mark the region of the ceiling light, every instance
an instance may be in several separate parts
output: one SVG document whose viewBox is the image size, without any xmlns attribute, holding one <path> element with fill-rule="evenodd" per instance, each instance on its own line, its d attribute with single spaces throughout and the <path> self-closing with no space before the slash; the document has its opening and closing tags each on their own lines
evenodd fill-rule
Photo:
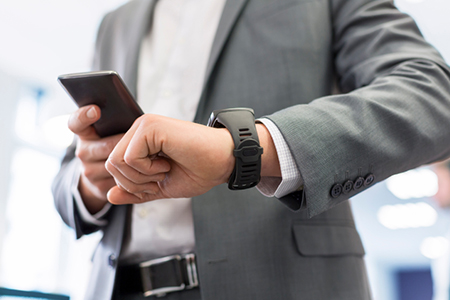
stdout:
<svg viewBox="0 0 450 300">
<path fill-rule="evenodd" d="M 426 257 L 431 259 L 435 259 L 440 257 L 447 253 L 449 248 L 449 240 L 444 237 L 440 236 L 436 237 L 429 237 L 424 239 L 421 244 L 420 249 L 421 253 Z"/>
<path fill-rule="evenodd" d="M 438 216 L 436 210 L 428 204 L 423 202 L 413 203 L 393 205 L 385 205 L 380 208 L 377 214 L 378 221 L 384 226 L 390 229 L 403 229 L 410 228 L 429 227 L 435 224 Z"/>
<path fill-rule="evenodd" d="M 435 195 L 438 189 L 438 182 L 436 174 L 430 170 L 425 168 L 418 169 L 412 170 L 389 177 L 386 182 L 388 190 L 395 196 L 400 199 L 422 198 L 427 197 L 431 197 Z"/>
</svg>

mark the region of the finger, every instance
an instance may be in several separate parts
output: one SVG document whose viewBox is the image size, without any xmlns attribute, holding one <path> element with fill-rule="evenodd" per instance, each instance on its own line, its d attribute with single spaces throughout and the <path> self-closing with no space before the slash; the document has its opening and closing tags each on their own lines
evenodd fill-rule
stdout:
<svg viewBox="0 0 450 300">
<path fill-rule="evenodd" d="M 107 194 L 107 198 L 109 202 L 116 205 L 127 204 L 133 204 L 142 203 L 159 199 L 161 199 L 158 192 L 154 194 L 146 193 L 137 195 L 129 193 L 125 191 L 117 186 L 111 188 Z M 155 182 L 154 185 L 158 185 Z M 159 187 L 156 188 L 159 189 Z"/>
<path fill-rule="evenodd" d="M 113 166 L 118 166 L 125 161 L 123 158 L 126 150 L 130 141 L 135 133 L 140 122 L 140 118 L 138 118 L 132 126 L 115 146 L 114 148 L 109 155 L 108 159 L 107 157 L 107 162 L 110 162 Z"/>
<path fill-rule="evenodd" d="M 145 127 L 141 125 L 144 118 L 142 117 L 137 120 L 120 141 L 111 153 L 106 163 L 107 170 L 126 188 L 131 192 L 142 192 L 142 187 L 134 187 L 133 184 L 144 184 L 151 181 L 159 181 L 164 180 L 165 176 L 164 173 L 170 171 L 170 164 L 164 159 L 159 157 L 155 158 L 153 163 L 151 158 L 148 157 L 149 154 L 146 136 Z M 125 160 L 125 154 L 127 150 L 132 144 L 136 144 L 140 148 L 140 152 L 146 159 L 144 160 L 146 164 L 142 167 L 139 165 L 134 164 L 134 167 L 130 167 Z M 159 153 L 159 149 L 156 149 L 155 153 Z M 133 158 L 130 159 L 134 162 Z"/>
<path fill-rule="evenodd" d="M 166 175 L 165 173 L 162 173 L 151 176 L 148 176 L 148 180 L 140 184 L 137 184 L 131 181 L 127 178 L 116 168 L 107 162 L 106 167 L 107 169 L 114 178 L 117 185 L 121 187 L 128 192 L 133 194 L 140 193 L 155 193 L 155 182 L 162 181 L 165 179 Z"/>
<path fill-rule="evenodd" d="M 95 183 L 91 182 L 88 180 L 82 179 L 85 177 L 81 177 L 80 180 L 80 190 L 83 194 L 83 189 L 87 190 L 91 193 L 96 197 L 100 199 L 106 199 L 107 192 L 113 187 L 116 185 L 115 181 L 111 176 L 107 179 L 96 181 Z M 85 186 L 81 186 L 82 183 Z"/>
<path fill-rule="evenodd" d="M 121 134 L 95 140 L 78 140 L 76 152 L 76 156 L 84 162 L 100 162 L 104 163 L 124 134 Z"/>
<path fill-rule="evenodd" d="M 114 165 L 110 162 L 105 163 L 106 169 L 113 167 L 123 175 L 127 179 L 132 182 L 136 184 L 142 184 L 153 181 L 160 181 L 164 180 L 166 174 L 170 169 L 170 164 L 166 161 L 162 159 L 157 159 L 156 166 L 152 170 L 157 172 L 153 173 L 144 174 L 127 165 L 124 161 L 118 165 Z"/>
<path fill-rule="evenodd" d="M 93 183 L 103 180 L 108 179 L 112 179 L 112 175 L 106 170 L 105 165 L 103 161 L 98 161 L 100 162 L 95 162 L 84 165 L 83 164 L 82 175 L 83 176 Z"/>
<path fill-rule="evenodd" d="M 124 154 L 124 161 L 130 166 L 141 173 L 150 175 L 161 172 L 162 169 L 167 168 L 167 172 L 171 165 L 165 159 L 161 159 L 161 156 L 158 156 L 161 150 L 162 142 L 155 141 L 159 139 L 153 137 L 148 138 L 149 134 L 151 137 L 152 133 L 146 132 L 149 130 L 144 126 L 140 126 L 130 140 Z"/>
<path fill-rule="evenodd" d="M 73 113 L 71 115 L 68 122 L 68 126 L 71 131 L 76 134 L 83 139 L 95 139 L 99 138 L 97 134 L 91 125 L 100 119 L 101 113 L 100 108 L 95 105 L 89 105 L 87 106 L 83 106 Z"/>
<path fill-rule="evenodd" d="M 116 184 L 113 178 L 111 176 L 110 178 L 99 181 L 95 184 L 97 188 L 101 193 L 104 198 L 110 189 L 116 185 Z"/>
<path fill-rule="evenodd" d="M 116 146 L 108 157 L 106 165 L 110 164 L 129 176 L 132 176 L 129 178 L 140 177 L 139 173 L 146 175 L 154 175 L 162 172 L 166 172 L 170 169 L 170 165 L 165 161 L 161 160 L 155 164 L 154 169 L 149 168 L 152 164 L 150 154 L 148 150 L 149 148 L 146 142 L 146 136 L 141 127 L 143 117 L 138 118 Z M 129 155 L 125 158 L 128 149 L 132 143 L 134 140 L 135 147 L 139 147 L 141 155 L 146 158 L 143 162 L 144 166 L 140 166 L 139 163 L 134 162 L 135 159 Z M 134 172 L 129 172 L 130 169 L 125 167 L 125 164 L 135 169 Z M 126 163 L 125 159 L 130 160 L 131 164 Z M 157 154 L 158 150 L 154 153 Z"/>
<path fill-rule="evenodd" d="M 170 164 L 165 156 L 159 155 L 153 155 L 145 157 L 137 158 L 128 152 L 129 147 L 125 154 L 124 163 L 136 172 L 140 174 L 148 175 L 152 175 L 164 172 L 165 173 L 170 171 Z"/>
</svg>

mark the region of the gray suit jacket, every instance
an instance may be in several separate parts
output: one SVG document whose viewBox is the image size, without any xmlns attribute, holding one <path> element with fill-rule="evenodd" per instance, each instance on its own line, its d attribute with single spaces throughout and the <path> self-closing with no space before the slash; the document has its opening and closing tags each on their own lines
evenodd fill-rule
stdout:
<svg viewBox="0 0 450 300">
<path fill-rule="evenodd" d="M 242 106 L 254 108 L 257 117 L 266 116 L 277 125 L 288 144 L 304 180 L 304 190 L 280 199 L 266 198 L 254 189 L 230 192 L 224 184 L 193 200 L 196 249 L 202 296 L 203 300 L 238 299 L 328 299 L 371 299 L 363 259 L 364 252 L 347 199 L 367 187 L 333 198 L 329 190 L 336 184 L 373 173 L 376 183 L 396 173 L 450 156 L 450 71 L 437 52 L 423 40 L 414 22 L 394 8 L 390 0 L 227 0 L 210 55 L 206 79 L 195 121 L 204 124 L 213 109 Z M 104 236 L 93 257 L 93 272 L 87 299 L 110 299 L 127 216 L 127 206 L 115 207 L 108 216 L 108 226 L 100 228 L 84 223 L 79 216 L 70 191 L 78 161 L 74 159 L 73 149 L 69 149 L 54 184 L 55 203 L 64 221 L 76 230 L 78 236 L 102 229 Z M 96 46 L 95 69 L 113 69 L 120 73 L 132 91 L 136 93 L 137 61 L 142 36 L 150 29 L 154 0 L 135 0 L 107 15 L 101 25 Z M 336 84 L 341 89 L 341 95 L 331 95 Z"/>
</svg>

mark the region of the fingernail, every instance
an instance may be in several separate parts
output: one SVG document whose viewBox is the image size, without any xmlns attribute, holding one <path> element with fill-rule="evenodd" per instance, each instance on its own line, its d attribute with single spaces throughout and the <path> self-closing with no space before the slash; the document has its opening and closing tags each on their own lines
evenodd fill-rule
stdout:
<svg viewBox="0 0 450 300">
<path fill-rule="evenodd" d="M 87 111 L 86 116 L 91 119 L 92 119 L 96 117 L 96 111 L 94 107 L 91 108 Z"/>
</svg>

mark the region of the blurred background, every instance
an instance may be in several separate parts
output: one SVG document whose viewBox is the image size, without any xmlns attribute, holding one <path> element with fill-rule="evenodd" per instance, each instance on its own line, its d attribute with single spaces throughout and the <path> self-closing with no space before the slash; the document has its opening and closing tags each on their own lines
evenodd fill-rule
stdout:
<svg viewBox="0 0 450 300">
<path fill-rule="evenodd" d="M 66 128 L 68 114 L 77 109 L 56 81 L 58 74 L 89 71 L 97 28 L 103 15 L 126 1 L 122 0 L 18 0 L 12 1 L 0 0 L 0 258 L 0 299 L 10 298 L 6 294 L 21 294 L 17 291 L 30 291 L 39 296 L 37 292 L 70 296 L 70 299 L 82 299 L 89 276 L 91 254 L 100 236 L 93 234 L 76 241 L 73 231 L 65 226 L 54 208 L 50 187 L 53 178 L 56 174 L 65 148 L 72 141 L 72 135 Z M 450 274 L 445 273 L 432 277 L 432 272 L 439 272 L 434 266 L 449 265 L 449 246 L 450 212 L 440 209 L 431 198 L 437 190 L 437 176 L 427 166 L 392 177 L 352 199 L 355 217 L 366 251 L 367 266 L 375 300 L 431 300 L 433 285 L 440 280 L 445 284 Z M 450 0 L 396 0 L 396 6 L 414 17 L 427 40 L 440 50 L 446 61 L 450 63 Z M 449 299 L 435 294 L 435 300 Z"/>
</svg>

